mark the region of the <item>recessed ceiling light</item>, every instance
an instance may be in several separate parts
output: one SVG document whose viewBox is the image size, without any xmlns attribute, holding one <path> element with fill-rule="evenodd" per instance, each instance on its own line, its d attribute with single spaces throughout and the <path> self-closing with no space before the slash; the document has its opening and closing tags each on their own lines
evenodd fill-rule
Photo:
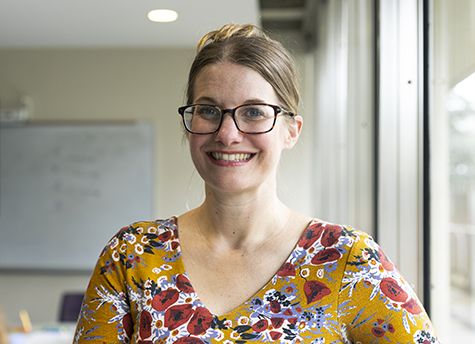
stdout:
<svg viewBox="0 0 475 344">
<path fill-rule="evenodd" d="M 174 10 L 160 9 L 156 9 L 158 10 L 153 10 L 148 13 L 148 19 L 155 22 L 172 22 L 176 20 L 178 16 L 177 12 L 173 11 Z"/>
</svg>

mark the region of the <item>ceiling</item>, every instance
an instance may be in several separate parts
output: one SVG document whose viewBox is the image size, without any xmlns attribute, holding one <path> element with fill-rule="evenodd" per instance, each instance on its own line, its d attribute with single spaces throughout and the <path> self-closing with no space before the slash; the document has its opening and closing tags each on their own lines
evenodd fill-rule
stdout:
<svg viewBox="0 0 475 344">
<path fill-rule="evenodd" d="M 290 37 L 294 44 L 293 49 L 302 49 L 310 50 L 316 47 L 317 43 L 317 26 L 318 10 L 329 0 L 259 0 L 261 26 L 269 32 L 274 33 L 278 36 L 283 36 L 285 42 L 285 37 Z"/>
<path fill-rule="evenodd" d="M 212 29 L 216 29 L 229 22 L 260 24 L 259 13 L 259 0 L 108 0 L 0 0 L 0 48 L 57 48 L 80 47 L 194 47 L 201 36 Z M 178 20 L 172 23 L 155 23 L 147 20 L 147 14 L 150 10 L 163 8 L 178 11 Z"/>
<path fill-rule="evenodd" d="M 0 0 L 0 48 L 105 48 L 109 47 L 120 48 L 155 47 L 194 47 L 200 37 L 210 30 L 218 28 L 227 23 L 232 22 L 241 24 L 252 23 L 259 25 L 273 34 L 287 37 L 291 36 L 293 42 L 299 42 L 300 47 L 312 48 L 315 44 L 315 21 L 318 5 L 322 0 L 147 0 Z M 147 13 L 154 9 L 172 9 L 178 12 L 178 20 L 171 23 L 155 23 L 148 20 Z"/>
</svg>

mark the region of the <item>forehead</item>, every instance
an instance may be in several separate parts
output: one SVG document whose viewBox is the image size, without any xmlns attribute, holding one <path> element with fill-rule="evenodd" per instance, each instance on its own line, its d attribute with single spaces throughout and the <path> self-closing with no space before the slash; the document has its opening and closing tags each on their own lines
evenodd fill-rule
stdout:
<svg viewBox="0 0 475 344">
<path fill-rule="evenodd" d="M 222 62 L 206 66 L 198 73 L 194 86 L 194 102 L 198 102 L 203 99 L 211 99 L 220 104 L 226 104 L 236 106 L 251 100 L 257 100 L 268 103 L 277 104 L 277 96 L 272 86 L 256 71 L 249 67 L 228 62 Z"/>
</svg>

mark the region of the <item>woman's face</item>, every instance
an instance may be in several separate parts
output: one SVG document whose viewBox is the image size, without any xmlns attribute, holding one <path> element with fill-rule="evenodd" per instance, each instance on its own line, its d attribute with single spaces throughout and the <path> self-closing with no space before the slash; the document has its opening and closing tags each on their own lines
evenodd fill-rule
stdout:
<svg viewBox="0 0 475 344">
<path fill-rule="evenodd" d="M 295 123 L 290 124 L 283 116 L 278 116 L 276 124 L 273 130 L 267 133 L 255 135 L 241 133 L 237 128 L 230 113 L 226 113 L 218 133 L 203 135 L 188 134 L 192 159 L 198 171 L 208 187 L 223 191 L 233 192 L 254 191 L 275 186 L 277 166 L 283 149 L 290 149 L 297 141 L 303 119 L 299 116 L 295 116 Z M 203 68 L 198 75 L 194 85 L 193 92 L 194 96 L 193 103 L 214 105 L 222 109 L 231 109 L 246 103 L 264 103 L 279 105 L 278 98 L 273 88 L 259 73 L 248 67 L 227 62 L 221 62 Z"/>
</svg>

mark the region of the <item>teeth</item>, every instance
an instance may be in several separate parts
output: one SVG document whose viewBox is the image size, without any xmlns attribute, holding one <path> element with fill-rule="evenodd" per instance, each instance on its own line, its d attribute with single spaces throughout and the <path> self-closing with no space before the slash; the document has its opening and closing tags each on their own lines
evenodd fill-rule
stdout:
<svg viewBox="0 0 475 344">
<path fill-rule="evenodd" d="M 215 160 L 230 161 L 243 161 L 248 160 L 251 156 L 251 154 L 232 154 L 214 153 L 214 151 L 211 155 Z"/>
</svg>

